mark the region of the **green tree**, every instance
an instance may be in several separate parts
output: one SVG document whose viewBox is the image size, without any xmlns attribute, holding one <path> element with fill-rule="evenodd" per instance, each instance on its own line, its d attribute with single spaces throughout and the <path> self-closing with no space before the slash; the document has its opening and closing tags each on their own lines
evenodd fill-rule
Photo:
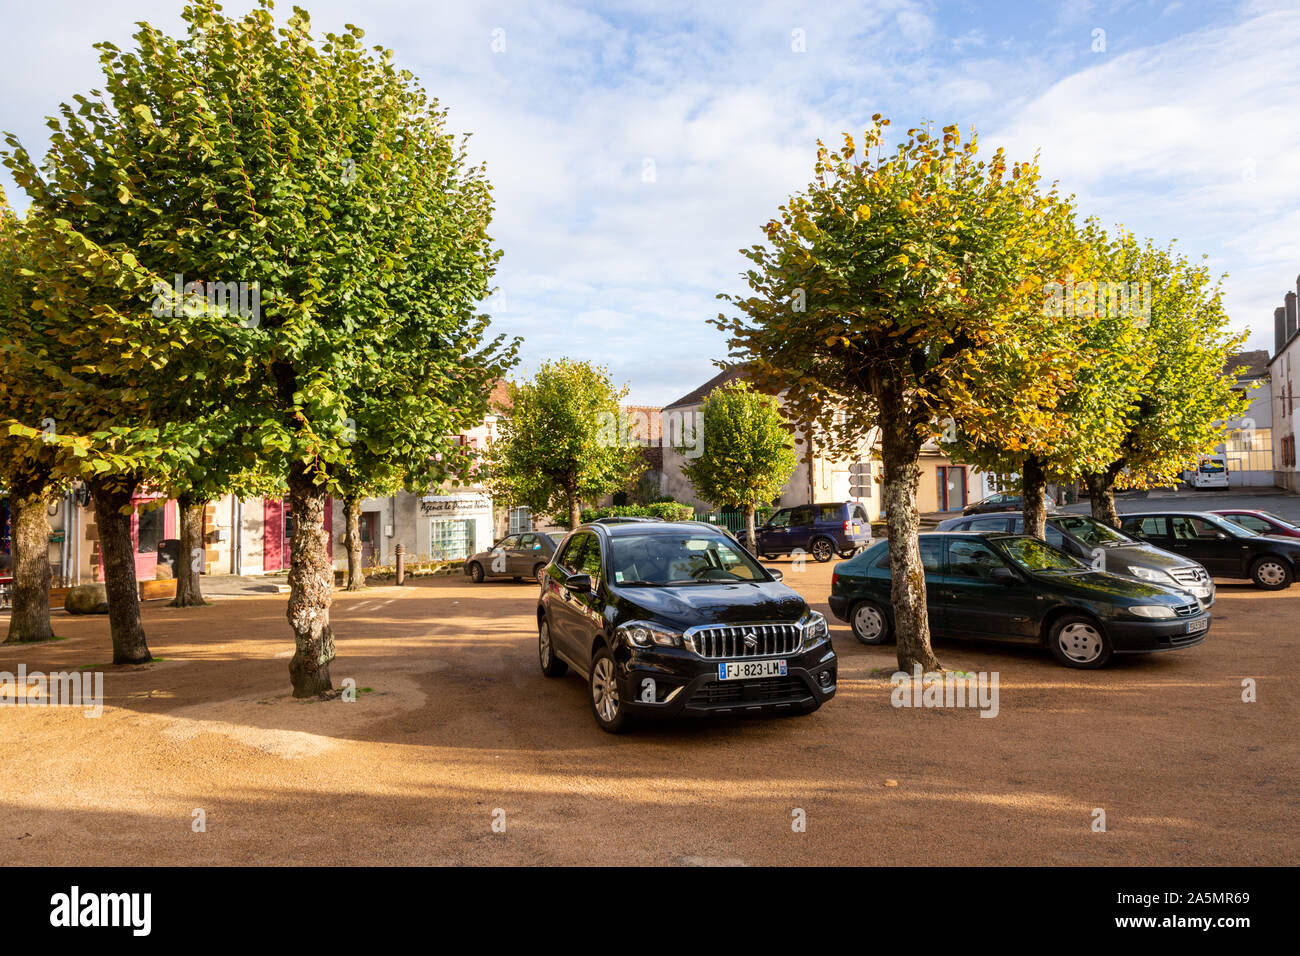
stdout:
<svg viewBox="0 0 1300 956">
<path fill-rule="evenodd" d="M 9 496 L 13 587 L 10 622 L 5 642 L 32 642 L 52 639 L 49 594 L 51 573 L 48 558 L 49 523 L 47 505 L 58 491 L 53 471 L 57 458 L 49 441 L 50 407 L 39 394 L 27 394 L 14 387 L 21 375 L 12 365 L 18 356 L 6 343 L 0 343 L 0 486 Z M 30 257 L 24 221 L 9 206 L 4 192 L 0 189 L 0 319 L 8 335 L 21 335 L 31 321 L 33 295 L 30 283 L 22 274 Z M 35 427 L 36 435 L 5 427 L 5 423 Z"/>
<path fill-rule="evenodd" d="M 106 94 L 62 109 L 44 175 L 11 138 L 14 177 L 58 223 L 74 270 L 101 272 L 88 284 L 99 310 L 71 311 L 66 283 L 48 282 L 61 329 L 93 316 L 88 335 L 110 337 L 121 354 L 167 376 L 130 384 L 138 369 L 108 362 L 110 410 L 129 424 L 95 460 L 107 463 L 116 496 L 142 478 L 134 451 L 157 447 L 160 428 L 180 408 L 180 390 L 214 378 L 238 388 L 243 408 L 231 410 L 234 421 L 251 421 L 247 436 L 265 467 L 287 485 L 294 524 L 288 617 L 297 647 L 289 668 L 295 696 L 311 696 L 329 688 L 334 639 L 329 617 L 332 576 L 323 521 L 325 498 L 339 489 L 351 456 L 353 411 L 381 392 L 404 427 L 386 449 L 398 461 L 452 452 L 455 434 L 483 418 L 487 386 L 513 364 L 515 345 L 486 337 L 488 319 L 475 308 L 488 294 L 496 258 L 487 230 L 492 208 L 490 185 L 446 128 L 446 115 L 408 72 L 395 69 L 390 51 L 366 49 L 358 27 L 314 40 L 307 14 L 299 9 L 278 29 L 267 1 L 239 19 L 226 17 L 213 2 L 186 6 L 187 35 L 176 40 L 142 24 L 132 53 L 100 44 Z M 154 282 L 182 274 L 186 306 L 163 322 L 145 302 Z M 234 285 L 247 309 L 212 302 L 214 292 Z M 143 413 L 133 418 L 126 399 L 139 400 Z"/>
<path fill-rule="evenodd" d="M 1024 363 L 1027 382 L 1051 378 L 1051 364 L 1035 350 L 1043 320 L 1039 295 L 1046 277 L 1060 274 L 1071 250 L 1058 250 L 1054 238 L 1061 222 L 1072 221 L 1072 206 L 1053 191 L 1041 191 L 1036 163 L 1008 163 L 1000 150 L 986 161 L 978 158 L 975 137 L 964 141 L 955 126 L 938 136 L 916 128 L 890 153 L 881 147 L 887 122 L 878 116 L 865 135 L 862 159 L 851 135 L 836 152 L 819 145 L 814 182 L 784 205 L 765 230 L 768 243 L 741 250 L 754 265 L 745 275 L 752 296 L 724 296 L 744 317 L 719 316 L 714 323 L 729 332 L 733 356 L 748 364 L 759 389 L 782 394 L 791 420 L 815 423 L 830 451 L 849 456 L 879 425 L 899 667 L 939 667 L 930 642 L 916 503 L 921 446 L 952 418 L 977 439 L 988 437 L 987 409 L 1006 401 L 1033 422 L 1044 418 L 1023 395 L 985 390 L 986 369 Z"/>
<path fill-rule="evenodd" d="M 718 507 L 744 509 L 748 544 L 754 548 L 756 540 L 755 508 L 776 498 L 798 465 L 789 428 L 774 397 L 756 392 L 744 381 L 734 381 L 712 391 L 701 405 L 701 419 L 704 439 L 699 457 L 689 459 L 683 470 L 700 497 Z M 688 454 L 692 449 L 680 448 L 679 453 Z"/>
<path fill-rule="evenodd" d="M 1118 528 L 1119 520 L 1114 501 L 1114 489 L 1151 487 L 1176 481 L 1182 469 L 1221 442 L 1227 421 L 1241 415 L 1250 402 L 1247 394 L 1234 390 L 1235 381 L 1223 372 L 1230 356 L 1240 348 L 1246 334 L 1231 334 L 1223 305 L 1221 280 L 1213 280 L 1207 267 L 1149 240 L 1141 245 L 1127 232 L 1119 237 L 1119 267 L 1130 282 L 1141 285 L 1149 297 L 1149 310 L 1128 353 L 1141 371 L 1118 420 L 1124 426 L 1112 454 L 1092 463 L 1084 473 L 1094 518 Z"/>
<path fill-rule="evenodd" d="M 605 369 L 586 362 L 563 358 L 542 363 L 531 381 L 508 384 L 512 410 L 501 425 L 499 438 L 491 444 L 488 457 L 488 484 L 495 498 L 568 522 L 571 529 L 580 526 L 582 502 L 596 503 L 603 496 L 620 490 L 636 479 L 646 465 L 638 447 L 631 444 L 618 406 L 628 389 L 615 390 Z"/>
</svg>

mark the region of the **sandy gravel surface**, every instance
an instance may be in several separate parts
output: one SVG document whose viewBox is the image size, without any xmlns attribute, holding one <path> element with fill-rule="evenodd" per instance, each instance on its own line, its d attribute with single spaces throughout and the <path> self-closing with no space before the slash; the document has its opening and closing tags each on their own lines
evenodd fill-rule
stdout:
<svg viewBox="0 0 1300 956">
<path fill-rule="evenodd" d="M 539 673 L 532 617 L 537 586 L 504 582 L 475 586 L 459 577 L 335 596 L 336 687 L 349 677 L 364 691 L 357 701 L 295 701 L 288 695 L 285 596 L 226 598 L 203 610 L 146 605 L 145 624 L 157 664 L 105 670 L 106 709 L 98 720 L 69 709 L 0 706 L 0 842 L 6 863 L 73 864 L 1113 864 L 1295 864 L 1300 857 L 1300 786 L 1296 675 L 1300 585 L 1280 594 L 1222 584 L 1212 635 L 1202 647 L 1127 659 L 1101 672 L 1068 671 L 1042 652 L 948 642 L 938 649 L 946 666 L 1000 674 L 1000 714 L 985 720 L 972 710 L 895 709 L 889 702 L 893 649 L 860 646 L 838 621 L 832 631 L 841 660 L 839 694 L 818 712 L 807 717 L 678 722 L 616 739 L 595 727 L 580 679 L 547 680 Z M 106 619 L 55 617 L 56 632 L 68 639 L 44 646 L 0 647 L 0 671 L 73 669 L 110 660 Z M 779 560 L 789 582 L 825 612 L 832 565 L 810 565 L 801 573 Z M 1244 677 L 1257 679 L 1258 703 L 1240 702 Z M 1091 830 L 1096 807 L 1106 811 L 1107 832 Z M 191 830 L 196 808 L 206 813 L 206 833 Z M 795 809 L 806 813 L 806 833 L 792 830 Z"/>
</svg>

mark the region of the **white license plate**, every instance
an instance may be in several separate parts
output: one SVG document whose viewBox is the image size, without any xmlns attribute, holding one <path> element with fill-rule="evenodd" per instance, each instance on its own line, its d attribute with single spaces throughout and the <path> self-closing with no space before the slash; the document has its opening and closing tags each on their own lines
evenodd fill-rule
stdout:
<svg viewBox="0 0 1300 956">
<path fill-rule="evenodd" d="M 787 676 L 787 664 L 785 660 L 767 660 L 724 662 L 718 663 L 718 675 L 720 680 L 739 680 L 781 676 Z"/>
<path fill-rule="evenodd" d="M 1198 620 L 1188 622 L 1186 626 L 1186 634 L 1198 633 L 1207 629 L 1210 622 L 1210 618 L 1206 617 Z"/>
</svg>

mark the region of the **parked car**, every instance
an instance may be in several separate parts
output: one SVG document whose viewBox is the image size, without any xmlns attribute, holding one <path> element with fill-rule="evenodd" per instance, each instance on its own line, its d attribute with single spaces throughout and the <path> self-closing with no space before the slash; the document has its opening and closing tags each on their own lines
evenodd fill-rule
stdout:
<svg viewBox="0 0 1300 956">
<path fill-rule="evenodd" d="M 1045 534 L 1046 542 L 1098 569 L 1149 582 L 1182 589 L 1192 594 L 1207 608 L 1215 602 L 1215 587 L 1209 572 L 1199 564 L 1182 556 L 1136 539 L 1088 516 L 1069 513 L 1056 513 L 1047 515 Z M 1003 513 L 951 518 L 939 523 L 937 531 L 962 531 L 1023 533 L 1023 514 Z"/>
<path fill-rule="evenodd" d="M 1240 526 L 1255 533 L 1280 537 L 1300 538 L 1300 526 L 1267 511 L 1247 509 L 1219 509 L 1209 512 L 1219 515 Z"/>
<path fill-rule="evenodd" d="M 988 513 L 1018 511 L 1023 510 L 1023 500 L 1021 495 L 1002 492 L 996 492 L 966 506 L 962 512 L 965 516 Z M 1044 506 L 1049 512 L 1055 510 L 1055 504 L 1049 497 L 1044 496 Z"/>
<path fill-rule="evenodd" d="M 782 582 L 780 573 L 763 567 L 731 537 L 702 522 L 587 524 L 570 534 L 555 558 L 544 570 L 537 612 L 539 661 L 546 677 L 561 677 L 571 668 L 588 682 L 590 705 L 598 726 L 611 733 L 624 732 L 635 718 L 773 713 L 808 714 L 835 694 L 837 663 L 825 618 Z"/>
<path fill-rule="evenodd" d="M 1151 512 L 1121 515 L 1121 527 L 1126 533 L 1200 563 L 1215 577 L 1248 578 L 1261 588 L 1268 590 L 1281 590 L 1289 587 L 1300 567 L 1300 540 L 1272 535 L 1259 535 L 1219 515 L 1206 512 Z"/>
<path fill-rule="evenodd" d="M 1196 468 L 1187 474 L 1186 481 L 1192 488 L 1203 489 L 1228 488 L 1230 483 L 1226 456 L 1220 455 L 1205 455 L 1200 458 Z"/>
<path fill-rule="evenodd" d="M 1062 665 L 1088 669 L 1103 667 L 1116 653 L 1143 653 L 1184 648 L 1203 642 L 1209 630 L 1210 612 L 1188 594 L 1173 588 L 1095 570 L 1077 559 L 1033 537 L 1003 533 L 940 532 L 920 535 L 931 632 L 937 636 L 1045 645 Z M 829 607 L 837 618 L 848 622 L 858 640 L 867 644 L 884 644 L 894 633 L 888 542 L 883 542 L 835 568 Z"/>
<path fill-rule="evenodd" d="M 525 532 L 504 537 L 489 549 L 476 553 L 465 560 L 464 570 L 473 582 L 480 583 L 491 577 L 510 577 L 517 581 L 527 577 L 541 581 L 541 571 L 552 558 L 563 535 L 540 532 Z"/>
<path fill-rule="evenodd" d="M 856 501 L 846 501 L 797 506 L 778 510 L 771 515 L 767 522 L 756 528 L 757 545 L 750 547 L 745 529 L 738 532 L 735 537 L 753 553 L 768 559 L 797 551 L 810 553 L 819 562 L 828 562 L 837 554 L 845 558 L 871 542 L 870 522 L 864 507 Z"/>
</svg>

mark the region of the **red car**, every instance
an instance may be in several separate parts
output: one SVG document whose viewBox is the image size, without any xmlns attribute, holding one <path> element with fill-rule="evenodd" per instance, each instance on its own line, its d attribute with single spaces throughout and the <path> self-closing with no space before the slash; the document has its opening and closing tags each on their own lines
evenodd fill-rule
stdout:
<svg viewBox="0 0 1300 956">
<path fill-rule="evenodd" d="M 1226 518 L 1239 526 L 1256 533 L 1280 537 L 1300 538 L 1300 526 L 1266 511 L 1246 509 L 1226 509 L 1211 512 Z"/>
</svg>

